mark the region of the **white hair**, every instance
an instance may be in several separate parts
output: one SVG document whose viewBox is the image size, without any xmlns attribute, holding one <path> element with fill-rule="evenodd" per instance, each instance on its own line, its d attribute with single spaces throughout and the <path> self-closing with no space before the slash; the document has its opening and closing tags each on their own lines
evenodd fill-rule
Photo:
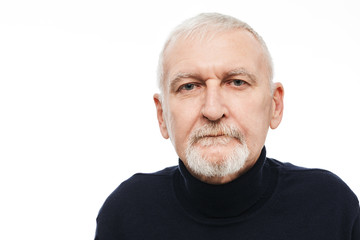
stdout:
<svg viewBox="0 0 360 240">
<path fill-rule="evenodd" d="M 235 30 L 243 29 L 251 33 L 258 41 L 261 45 L 263 49 L 267 64 L 270 88 L 272 89 L 273 69 L 273 65 L 272 61 L 271 56 L 265 43 L 261 36 L 255 31 L 246 23 L 235 18 L 230 16 L 217 13 L 203 13 L 196 16 L 185 21 L 179 25 L 172 31 L 164 45 L 163 49 L 159 57 L 158 70 L 158 86 L 162 94 L 164 90 L 165 73 L 164 75 L 164 61 L 166 49 L 170 46 L 169 45 L 175 42 L 180 38 L 185 39 L 191 39 L 198 38 L 202 39 L 206 37 L 210 38 L 219 33 L 228 31 Z"/>
<path fill-rule="evenodd" d="M 249 155 L 249 151 L 243 134 L 234 126 L 228 126 L 222 123 L 208 123 L 192 132 L 188 140 L 185 152 L 186 156 L 185 163 L 191 170 L 194 173 L 201 176 L 210 177 L 222 177 L 239 172 L 244 167 Z M 206 154 L 202 154 L 202 151 L 195 145 L 196 143 L 204 147 L 209 147 L 217 145 L 226 145 L 233 138 L 237 139 L 239 142 L 232 150 L 216 161 L 212 161 L 207 158 Z M 214 138 L 208 136 L 224 136 Z"/>
</svg>

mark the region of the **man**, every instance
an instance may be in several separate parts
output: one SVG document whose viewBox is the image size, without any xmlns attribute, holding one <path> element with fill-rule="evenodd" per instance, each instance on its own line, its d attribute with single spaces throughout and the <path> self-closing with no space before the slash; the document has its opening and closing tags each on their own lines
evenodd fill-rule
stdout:
<svg viewBox="0 0 360 240">
<path fill-rule="evenodd" d="M 123 239 L 267 239 L 353 239 L 360 240 L 359 202 L 351 190 L 337 177 L 331 173 L 323 170 L 301 168 L 266 157 L 265 140 L 269 127 L 275 129 L 282 122 L 284 86 L 272 82 L 273 69 L 270 55 L 264 41 L 251 27 L 233 17 L 215 14 L 202 14 L 186 21 L 176 28 L 165 44 L 159 63 L 159 83 L 161 94 L 155 94 L 154 98 L 161 133 L 164 138 L 170 138 L 179 157 L 179 166 L 168 168 L 152 174 L 137 174 L 121 184 L 109 197 L 104 204 L 97 219 L 96 240 Z"/>
</svg>

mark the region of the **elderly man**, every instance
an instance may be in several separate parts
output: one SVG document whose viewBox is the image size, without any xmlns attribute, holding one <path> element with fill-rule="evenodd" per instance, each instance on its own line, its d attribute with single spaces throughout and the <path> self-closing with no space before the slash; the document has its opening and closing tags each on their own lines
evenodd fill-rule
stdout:
<svg viewBox="0 0 360 240">
<path fill-rule="evenodd" d="M 101 209 L 97 221 L 96 240 L 156 239 L 262 239 L 325 239 L 360 240 L 359 203 L 353 192 L 337 177 L 328 171 L 302 168 L 266 157 L 264 144 L 269 127 L 275 129 L 282 122 L 284 86 L 272 82 L 273 69 L 270 55 L 264 41 L 249 25 L 232 17 L 215 14 L 201 14 L 184 22 L 173 31 L 165 45 L 159 61 L 159 84 L 161 93 L 154 96 L 160 130 L 163 137 L 171 140 L 179 157 L 179 165 L 151 174 L 137 174 L 121 184 L 108 198 Z"/>
</svg>

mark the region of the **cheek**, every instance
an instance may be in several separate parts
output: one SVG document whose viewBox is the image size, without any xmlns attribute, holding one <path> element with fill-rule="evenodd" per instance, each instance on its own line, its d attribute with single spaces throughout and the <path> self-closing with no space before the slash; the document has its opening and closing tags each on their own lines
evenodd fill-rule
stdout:
<svg viewBox="0 0 360 240">
<path fill-rule="evenodd" d="M 196 121 L 196 117 L 195 119 L 196 112 L 194 108 L 185 104 L 171 104 L 168 116 L 168 121 L 170 129 L 170 137 L 172 142 L 177 150 L 183 151 L 183 148 L 185 148 L 187 140 L 192 128 Z"/>
<path fill-rule="evenodd" d="M 270 123 L 270 119 L 271 105 L 268 100 L 260 97 L 256 97 L 252 98 L 248 98 L 243 100 L 241 105 L 236 106 L 238 107 L 233 106 L 232 109 L 238 109 L 234 114 L 240 127 L 248 139 L 250 144 L 258 139 L 263 139 L 267 132 Z"/>
</svg>

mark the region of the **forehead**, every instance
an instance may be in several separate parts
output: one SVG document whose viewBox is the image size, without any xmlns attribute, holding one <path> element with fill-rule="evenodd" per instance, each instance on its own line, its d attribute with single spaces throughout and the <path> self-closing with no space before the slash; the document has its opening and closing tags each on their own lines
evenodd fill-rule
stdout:
<svg viewBox="0 0 360 240">
<path fill-rule="evenodd" d="M 169 43 L 164 54 L 164 77 L 167 86 L 173 75 L 180 73 L 186 73 L 195 74 L 204 78 L 209 78 L 218 77 L 233 69 L 243 69 L 252 74 L 258 78 L 266 77 L 266 60 L 263 47 L 255 37 L 251 33 L 246 30 L 231 30 L 233 31 L 222 32 L 215 34 L 210 34 L 200 37 L 184 38 L 180 38 L 175 41 Z"/>
</svg>

